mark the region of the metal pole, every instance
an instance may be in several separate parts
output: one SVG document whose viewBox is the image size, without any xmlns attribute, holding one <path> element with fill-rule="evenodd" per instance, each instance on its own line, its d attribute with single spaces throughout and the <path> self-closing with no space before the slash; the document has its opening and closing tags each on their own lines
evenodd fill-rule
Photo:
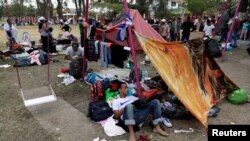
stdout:
<svg viewBox="0 0 250 141">
<path fill-rule="evenodd" d="M 84 54 L 85 50 L 84 48 L 83 55 L 83 60 L 82 64 L 83 62 L 82 73 L 82 79 L 84 82 L 84 79 L 86 71 L 86 67 L 87 67 L 85 62 L 87 62 L 86 58 L 85 57 L 85 52 Z M 89 4 L 89 0 L 86 0 L 85 7 L 86 5 L 85 10 L 85 22 L 89 21 L 88 20 L 88 12 Z M 84 46 L 85 44 L 85 40 L 87 37 L 87 29 L 84 28 Z"/>
<path fill-rule="evenodd" d="M 225 46 L 223 50 L 222 57 L 221 56 L 221 61 L 225 60 L 224 59 L 225 54 L 227 45 L 229 41 L 231 35 L 235 25 L 235 20 L 237 15 L 238 15 L 241 2 L 241 0 L 239 0 L 238 3 L 238 5 L 234 15 L 232 23 L 230 27 L 230 30 L 228 34 Z"/>
<path fill-rule="evenodd" d="M 132 31 L 130 26 L 128 26 L 128 32 L 129 40 L 129 44 L 131 48 L 131 51 L 132 57 L 134 64 L 135 74 L 136 78 L 137 90 L 139 97 L 143 96 L 141 94 L 141 89 L 142 91 L 139 79 L 138 70 L 136 55 L 135 48 L 134 50 L 134 45 L 132 37 Z M 127 16 L 128 14 L 129 16 L 129 8 L 128 10 L 127 0 L 123 0 L 123 5 Z"/>
</svg>

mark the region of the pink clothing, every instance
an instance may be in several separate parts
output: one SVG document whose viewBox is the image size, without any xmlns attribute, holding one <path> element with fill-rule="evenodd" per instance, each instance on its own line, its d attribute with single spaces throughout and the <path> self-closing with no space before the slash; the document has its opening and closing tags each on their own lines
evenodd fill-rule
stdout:
<svg viewBox="0 0 250 141">
<path fill-rule="evenodd" d="M 65 39 L 70 39 L 70 37 L 72 34 L 70 32 L 66 31 L 65 30 L 63 37 Z"/>
<path fill-rule="evenodd" d="M 29 54 L 29 58 L 31 59 L 31 64 L 36 63 L 37 65 L 41 65 L 41 63 L 39 59 L 40 55 L 38 50 L 36 50 L 34 51 Z"/>
</svg>

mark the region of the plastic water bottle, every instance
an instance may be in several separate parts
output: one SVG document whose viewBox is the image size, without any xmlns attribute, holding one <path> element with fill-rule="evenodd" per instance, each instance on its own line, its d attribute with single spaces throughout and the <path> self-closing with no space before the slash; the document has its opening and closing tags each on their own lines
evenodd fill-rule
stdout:
<svg viewBox="0 0 250 141">
<path fill-rule="evenodd" d="M 145 68 L 144 73 L 144 79 L 147 78 L 148 78 L 148 72 Z"/>
<path fill-rule="evenodd" d="M 142 72 L 142 81 L 146 80 L 144 79 L 148 77 L 148 73 L 146 69 L 143 69 Z"/>
</svg>

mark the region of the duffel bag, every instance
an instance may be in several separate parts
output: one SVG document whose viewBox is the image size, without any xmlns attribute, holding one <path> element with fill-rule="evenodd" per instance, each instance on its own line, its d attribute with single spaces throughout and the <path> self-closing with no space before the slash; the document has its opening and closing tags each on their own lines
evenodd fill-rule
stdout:
<svg viewBox="0 0 250 141">
<path fill-rule="evenodd" d="M 96 122 L 98 122 L 106 119 L 112 115 L 113 113 L 113 111 L 111 107 L 103 100 L 99 101 L 97 101 L 91 102 L 89 104 L 88 111 L 88 115 L 90 118 L 92 120 Z"/>
</svg>

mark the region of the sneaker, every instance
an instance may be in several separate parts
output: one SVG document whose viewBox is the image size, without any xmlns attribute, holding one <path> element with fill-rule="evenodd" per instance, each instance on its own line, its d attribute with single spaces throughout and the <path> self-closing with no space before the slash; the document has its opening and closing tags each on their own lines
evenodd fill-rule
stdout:
<svg viewBox="0 0 250 141">
<path fill-rule="evenodd" d="M 56 53 L 52 53 L 49 55 L 55 56 L 59 54 Z"/>
<path fill-rule="evenodd" d="M 162 117 L 161 120 L 162 118 L 162 122 L 166 127 L 171 128 L 172 127 L 172 123 L 170 122 L 168 118 Z"/>
</svg>

